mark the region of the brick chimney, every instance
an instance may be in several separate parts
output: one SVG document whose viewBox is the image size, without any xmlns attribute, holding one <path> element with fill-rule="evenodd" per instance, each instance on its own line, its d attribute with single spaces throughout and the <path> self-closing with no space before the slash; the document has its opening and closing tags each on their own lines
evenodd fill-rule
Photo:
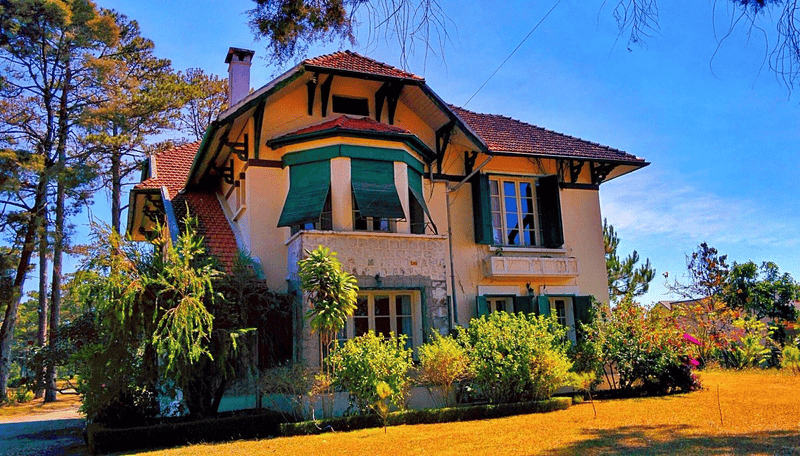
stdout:
<svg viewBox="0 0 800 456">
<path fill-rule="evenodd" d="M 229 107 L 234 105 L 248 95 L 250 90 L 250 71 L 251 61 L 255 51 L 240 48 L 230 47 L 226 56 L 225 63 L 229 64 L 228 71 L 229 75 L 228 82 L 229 83 L 228 96 Z"/>
</svg>

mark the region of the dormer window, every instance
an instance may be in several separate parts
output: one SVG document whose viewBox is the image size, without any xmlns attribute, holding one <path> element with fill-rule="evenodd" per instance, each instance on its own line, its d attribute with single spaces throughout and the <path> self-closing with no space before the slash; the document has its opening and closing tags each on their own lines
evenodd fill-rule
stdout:
<svg viewBox="0 0 800 456">
<path fill-rule="evenodd" d="M 368 99 L 364 98 L 346 97 L 344 96 L 332 95 L 332 112 L 337 113 L 359 116 L 369 116 L 369 106 Z"/>
</svg>

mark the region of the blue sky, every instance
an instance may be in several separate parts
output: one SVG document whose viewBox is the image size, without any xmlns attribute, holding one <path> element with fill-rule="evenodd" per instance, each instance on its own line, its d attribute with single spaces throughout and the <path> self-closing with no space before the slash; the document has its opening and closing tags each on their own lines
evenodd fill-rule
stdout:
<svg viewBox="0 0 800 456">
<path fill-rule="evenodd" d="M 800 279 L 800 217 L 798 213 L 797 190 L 800 162 L 796 145 L 800 144 L 800 105 L 766 68 L 764 36 L 739 27 L 719 45 L 730 19 L 725 1 L 714 2 L 693 2 L 692 8 L 663 0 L 659 3 L 660 29 L 641 47 L 627 48 L 626 40 L 617 38 L 610 2 L 562 0 L 517 52 L 466 107 L 475 111 L 508 115 L 527 122 L 627 151 L 651 161 L 647 168 L 601 185 L 602 214 L 616 227 L 622 239 L 621 253 L 635 249 L 659 271 L 649 293 L 640 300 L 645 304 L 666 299 L 663 272 L 668 271 L 671 279 L 685 274 L 685 256 L 704 240 L 738 262 L 774 260 L 783 270 Z M 443 61 L 417 52 L 410 60 L 409 71 L 425 76 L 429 85 L 446 101 L 462 106 L 556 2 L 441 1 L 452 23 Z M 155 41 L 158 56 L 171 59 L 176 69 L 198 68 L 225 76 L 224 58 L 229 45 L 257 50 L 250 83 L 257 88 L 285 69 L 268 65 L 263 59 L 265 43 L 255 41 L 247 23 L 252 1 L 98 1 L 100 6 L 119 10 L 139 22 L 143 35 Z M 392 42 L 367 43 L 368 29 L 361 27 L 358 44 L 343 47 L 399 67 L 399 52 Z M 309 56 L 336 51 L 340 43 L 310 48 Z M 768 16 L 760 24 L 767 31 L 775 29 Z"/>
</svg>

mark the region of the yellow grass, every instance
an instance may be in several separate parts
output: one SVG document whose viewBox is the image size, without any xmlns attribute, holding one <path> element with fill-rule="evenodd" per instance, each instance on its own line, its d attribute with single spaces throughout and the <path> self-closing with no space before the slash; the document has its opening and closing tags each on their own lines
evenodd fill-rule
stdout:
<svg viewBox="0 0 800 456">
<path fill-rule="evenodd" d="M 76 394 L 59 394 L 56 401 L 45 405 L 42 398 L 23 403 L 19 403 L 7 404 L 0 406 L 0 420 L 7 420 L 16 418 L 43 414 L 57 411 L 70 410 L 76 410 L 80 405 L 80 397 Z"/>
<path fill-rule="evenodd" d="M 371 429 L 352 432 L 211 445 L 198 445 L 143 454 L 156 455 L 268 455 L 432 454 L 443 455 L 596 454 L 731 454 L 800 455 L 800 376 L 795 377 L 785 371 L 756 371 L 736 372 L 708 371 L 701 374 L 704 390 L 689 394 L 654 398 L 596 401 L 598 418 L 593 418 L 592 405 L 584 403 L 563 411 L 472 422 L 392 427 L 385 434 L 383 429 Z"/>
</svg>

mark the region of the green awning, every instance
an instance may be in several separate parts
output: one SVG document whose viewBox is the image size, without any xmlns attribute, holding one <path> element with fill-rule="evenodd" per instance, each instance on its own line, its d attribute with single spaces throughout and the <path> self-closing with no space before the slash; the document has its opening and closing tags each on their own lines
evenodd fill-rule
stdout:
<svg viewBox="0 0 800 456">
<path fill-rule="evenodd" d="M 423 197 L 422 175 L 418 172 L 410 167 L 408 167 L 408 186 L 410 191 L 422 208 L 429 220 L 432 220 L 429 210 Z"/>
<path fill-rule="evenodd" d="M 321 215 L 330 187 L 330 160 L 293 165 L 290 168 L 290 188 L 278 223 L 278 227 L 290 226 L 306 222 L 317 221 Z"/>
<path fill-rule="evenodd" d="M 361 217 L 368 217 L 392 219 L 402 219 L 406 217 L 399 198 L 394 179 L 394 166 L 392 162 L 357 159 L 351 159 L 351 177 L 352 187 Z"/>
</svg>

